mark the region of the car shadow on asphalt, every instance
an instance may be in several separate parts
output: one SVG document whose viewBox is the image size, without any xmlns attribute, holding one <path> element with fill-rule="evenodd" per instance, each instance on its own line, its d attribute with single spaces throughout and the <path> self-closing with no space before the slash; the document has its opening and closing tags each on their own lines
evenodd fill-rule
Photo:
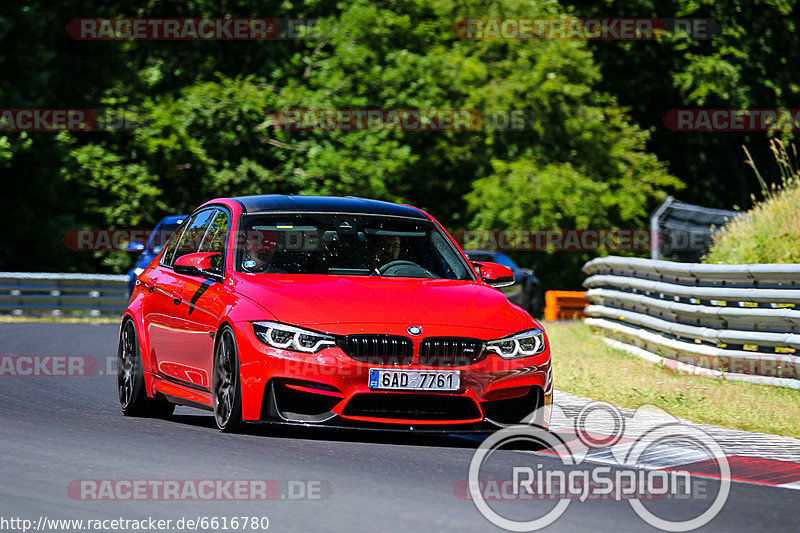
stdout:
<svg viewBox="0 0 800 533">
<path fill-rule="evenodd" d="M 243 425 L 238 434 L 258 437 L 320 441 L 352 442 L 391 445 L 454 448 L 476 448 L 492 433 L 488 432 L 474 433 L 434 433 L 419 431 L 407 431 L 344 428 L 320 426 L 314 427 L 289 425 L 278 423 L 255 423 Z M 207 428 L 213 431 L 218 431 L 212 414 L 176 414 L 169 418 L 170 422 L 191 426 Z M 514 448 L 525 449 L 532 449 L 530 445 L 524 445 Z M 538 447 L 535 451 L 542 450 Z"/>
</svg>

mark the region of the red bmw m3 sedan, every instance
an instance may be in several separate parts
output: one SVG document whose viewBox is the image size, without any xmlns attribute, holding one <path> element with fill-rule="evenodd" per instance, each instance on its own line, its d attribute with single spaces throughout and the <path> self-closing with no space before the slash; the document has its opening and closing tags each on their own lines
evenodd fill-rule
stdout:
<svg viewBox="0 0 800 533">
<path fill-rule="evenodd" d="M 121 323 L 117 375 L 119 405 L 124 415 L 170 416 L 177 404 L 213 411 L 218 428 L 231 432 L 250 422 L 424 431 L 475 432 L 527 421 L 546 428 L 553 394 L 549 343 L 542 326 L 496 288 L 515 282 L 510 269 L 494 263 L 470 262 L 445 229 L 427 213 L 410 206 L 356 198 L 269 195 L 214 199 L 198 207 L 183 223 L 139 277 Z"/>
</svg>

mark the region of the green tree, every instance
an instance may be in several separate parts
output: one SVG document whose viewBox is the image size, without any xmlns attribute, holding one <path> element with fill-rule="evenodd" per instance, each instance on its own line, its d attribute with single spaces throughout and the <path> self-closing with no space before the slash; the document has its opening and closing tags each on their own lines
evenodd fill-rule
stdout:
<svg viewBox="0 0 800 533">
<path fill-rule="evenodd" d="M 636 123 L 652 132 L 647 148 L 668 163 L 668 170 L 688 184 L 681 200 L 719 208 L 748 207 L 751 195 L 760 189 L 742 155 L 741 145 L 753 146 L 753 157 L 767 167 L 771 158 L 767 141 L 775 132 L 674 132 L 666 128 L 662 118 L 671 109 L 691 108 L 748 109 L 795 108 L 800 90 L 800 73 L 796 67 L 800 59 L 800 15 L 796 3 L 785 0 L 764 0 L 757 2 L 742 0 L 565 0 L 575 17 L 610 17 L 712 19 L 719 27 L 719 34 L 710 39 L 688 38 L 684 33 L 656 41 L 593 40 L 587 44 L 601 67 L 602 79 L 597 88 L 616 96 L 620 103 L 629 107 Z M 778 170 L 773 167 L 764 176 L 772 182 L 780 181 Z M 789 131 L 776 133 L 786 141 L 794 136 Z"/>
<path fill-rule="evenodd" d="M 121 2 L 94 11 L 104 16 L 260 16 L 321 18 L 315 40 L 252 42 L 71 42 L 67 59 L 91 58 L 105 77 L 76 80 L 87 107 L 110 107 L 134 112 L 143 119 L 137 130 L 39 135 L 52 160 L 40 168 L 76 201 L 65 206 L 75 224 L 109 227 L 149 226 L 165 214 L 185 212 L 211 197 L 261 193 L 349 194 L 412 203 L 428 210 L 452 229 L 468 227 L 509 227 L 529 229 L 639 227 L 650 209 L 664 196 L 664 189 L 680 186 L 653 154 L 644 151 L 648 133 L 634 125 L 616 98 L 598 89 L 601 73 L 586 43 L 573 41 L 476 41 L 457 38 L 453 23 L 467 17 L 556 17 L 565 13 L 557 2 L 444 1 L 408 0 L 386 5 L 366 1 L 285 3 L 262 7 L 256 2 L 243 0 L 218 3 L 195 1 L 180 4 L 154 1 L 145 12 L 130 13 Z M 532 118 L 523 130 L 510 130 L 491 125 L 475 131 L 291 131 L 280 128 L 273 113 L 289 109 L 411 109 L 475 109 L 487 116 L 519 109 Z M 553 284 L 579 284 L 582 256 L 553 259 L 543 254 L 524 254 L 521 261 L 551 269 Z M 53 99 L 53 86 L 44 83 L 36 89 L 47 104 Z M 108 268 L 124 268 L 120 256 L 103 258 Z M 75 15 L 58 10 L 49 29 Z M 20 167 L 18 152 L 10 160 L 14 171 L 31 172 Z M 109 54 L 119 60 L 111 66 L 102 62 Z M 45 62 L 54 71 L 67 68 Z"/>
</svg>

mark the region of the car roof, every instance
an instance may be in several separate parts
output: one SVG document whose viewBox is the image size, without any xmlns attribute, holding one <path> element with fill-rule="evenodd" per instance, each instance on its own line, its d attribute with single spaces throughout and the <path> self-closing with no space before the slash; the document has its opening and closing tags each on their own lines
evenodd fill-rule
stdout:
<svg viewBox="0 0 800 533">
<path fill-rule="evenodd" d="M 375 200 L 366 199 L 349 196 L 342 197 L 293 195 L 258 195 L 231 198 L 239 203 L 244 214 L 265 213 L 276 211 L 317 212 L 326 212 L 360 214 L 371 214 L 399 216 L 423 219 L 427 218 L 422 211 L 410 206 Z"/>
</svg>

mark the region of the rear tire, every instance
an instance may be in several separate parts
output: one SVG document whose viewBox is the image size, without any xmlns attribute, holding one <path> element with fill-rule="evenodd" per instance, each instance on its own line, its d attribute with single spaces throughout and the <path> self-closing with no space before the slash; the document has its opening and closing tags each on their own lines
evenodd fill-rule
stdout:
<svg viewBox="0 0 800 533">
<path fill-rule="evenodd" d="M 117 359 L 117 387 L 118 399 L 121 411 L 126 416 L 136 416 L 160 418 L 169 418 L 174 411 L 175 405 L 164 400 L 148 398 L 146 393 L 139 345 L 135 327 L 132 320 L 127 319 L 121 328 Z"/>
<path fill-rule="evenodd" d="M 233 331 L 229 326 L 224 326 L 220 332 L 215 350 L 212 385 L 213 405 L 215 421 L 219 429 L 223 432 L 237 432 L 242 426 L 241 390 L 238 352 Z"/>
</svg>

